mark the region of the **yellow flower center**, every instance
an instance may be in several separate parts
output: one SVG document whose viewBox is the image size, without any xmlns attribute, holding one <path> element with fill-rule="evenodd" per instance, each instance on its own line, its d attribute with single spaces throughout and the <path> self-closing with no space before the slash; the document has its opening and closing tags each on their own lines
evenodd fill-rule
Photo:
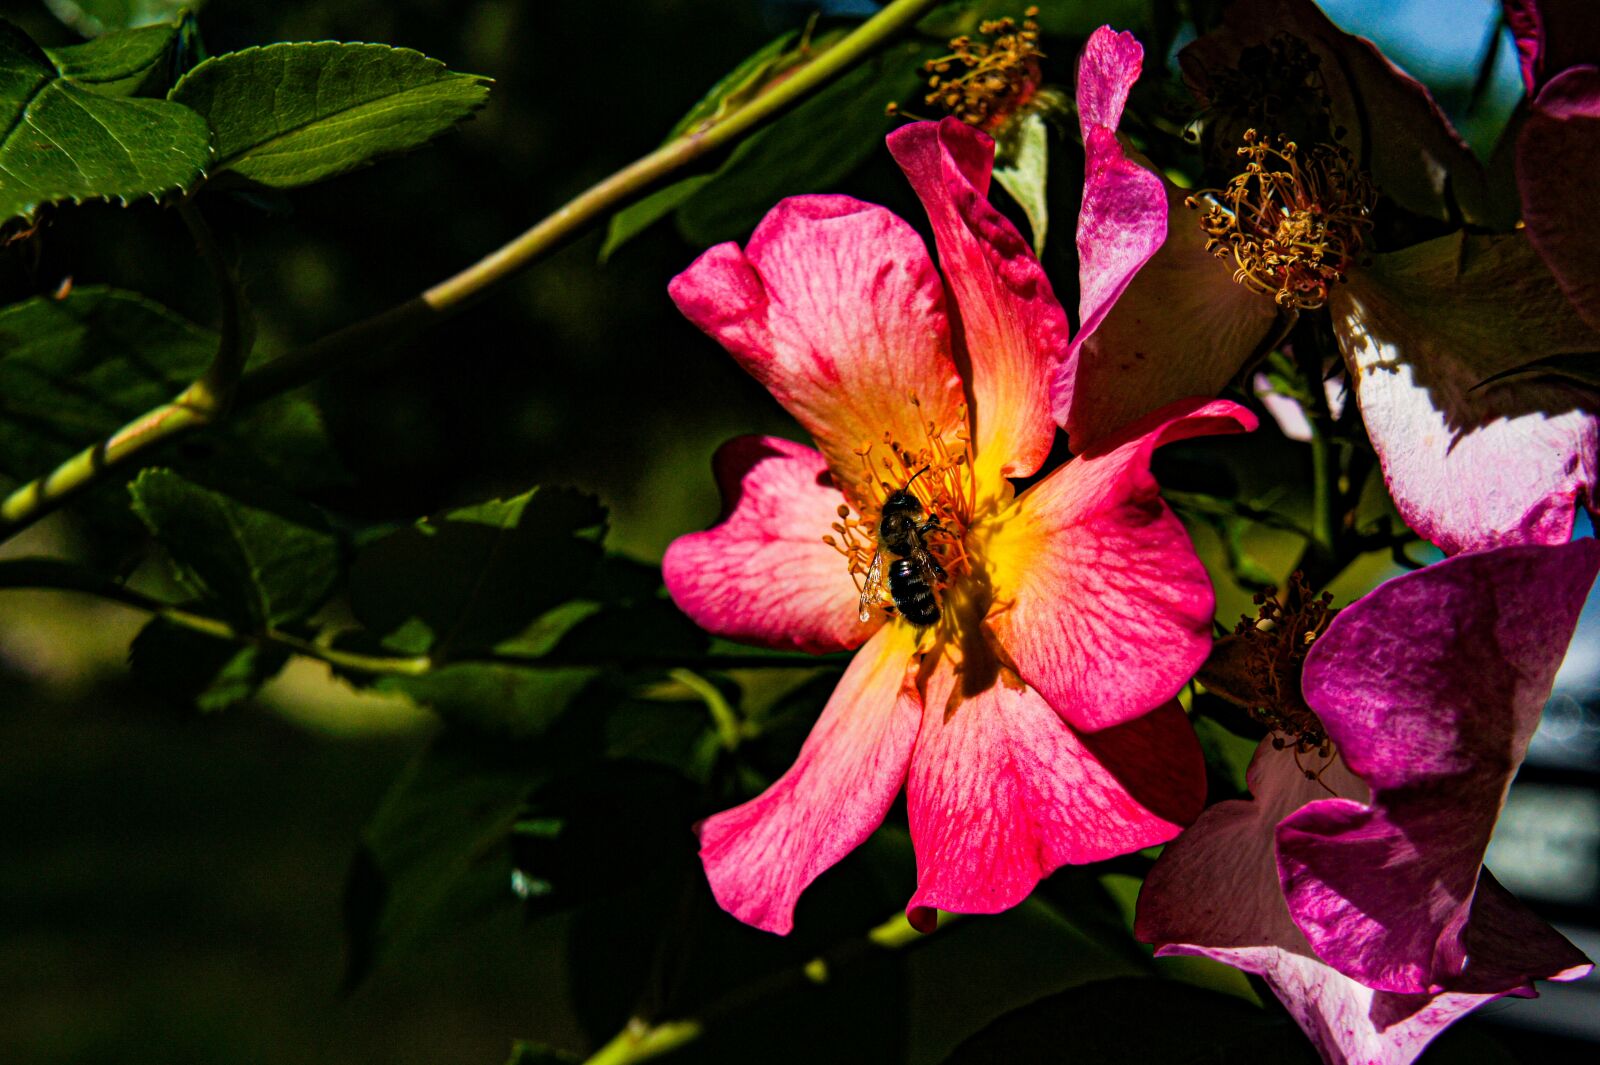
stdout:
<svg viewBox="0 0 1600 1065">
<path fill-rule="evenodd" d="M 1377 191 L 1346 149 L 1338 145 L 1316 144 L 1306 150 L 1284 137 L 1263 137 L 1250 128 L 1238 153 L 1247 165 L 1224 189 L 1203 189 L 1185 200 L 1190 209 L 1205 209 L 1200 222 L 1209 238 L 1205 248 L 1219 259 L 1233 259 L 1234 281 L 1256 292 L 1273 297 L 1277 305 L 1307 310 L 1325 305 L 1331 285 L 1345 281 L 1347 269 L 1358 260 L 1371 225 L 1370 217 Z"/>
<path fill-rule="evenodd" d="M 950 40 L 951 54 L 928 61 L 924 66 L 930 90 L 924 100 L 929 106 L 939 106 L 965 123 L 991 131 L 1031 100 L 1041 81 L 1039 38 L 1040 28 L 1033 20 L 1039 8 L 1029 6 L 1020 27 L 1012 17 L 983 21 L 978 28 L 978 37 L 963 35 Z"/>
<path fill-rule="evenodd" d="M 822 539 L 841 553 L 861 598 L 863 615 L 876 608 L 893 617 L 900 610 L 889 586 L 888 569 L 897 559 L 911 559 L 915 579 L 941 603 L 951 587 L 963 582 L 975 569 L 967 551 L 967 535 L 978 507 L 977 487 L 970 458 L 970 445 L 965 406 L 959 409 L 956 429 L 945 431 L 931 421 L 920 421 L 922 439 L 908 443 L 886 430 L 878 440 L 865 442 L 855 451 L 867 474 L 863 482 L 871 487 L 872 497 L 861 501 L 861 513 L 854 513 L 848 505 L 838 507 L 839 519 Z M 902 491 L 915 500 L 914 508 L 898 505 L 914 529 L 906 539 L 884 540 L 884 505 Z M 915 554 L 925 552 L 932 565 L 924 566 Z M 912 395 L 909 400 L 920 416 L 920 402 Z M 949 611 L 940 610 L 941 617 L 948 619 Z"/>
</svg>

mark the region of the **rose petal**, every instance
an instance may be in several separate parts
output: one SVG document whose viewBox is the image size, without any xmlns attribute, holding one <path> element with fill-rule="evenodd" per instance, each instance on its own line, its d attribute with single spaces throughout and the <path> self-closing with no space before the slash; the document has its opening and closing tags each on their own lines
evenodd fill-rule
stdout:
<svg viewBox="0 0 1600 1065">
<path fill-rule="evenodd" d="M 994 144 L 987 135 L 950 117 L 940 123 L 922 122 L 905 125 L 888 136 L 888 146 L 928 212 L 944 273 L 956 310 L 956 347 L 973 405 L 974 443 L 979 485 L 986 490 L 1003 488 L 1000 477 L 1024 477 L 1039 469 L 1049 452 L 1055 430 L 1050 415 L 1049 383 L 1055 364 L 1065 357 L 1068 341 L 1068 321 L 1036 257 L 1016 229 L 987 199 Z"/>
<path fill-rule="evenodd" d="M 1337 760 L 1321 769 L 1317 780 L 1308 780 L 1291 750 L 1276 750 L 1264 740 L 1248 774 L 1254 801 L 1228 801 L 1212 807 L 1176 840 L 1166 845 L 1140 891 L 1135 924 L 1136 937 L 1157 945 L 1157 956 L 1200 955 L 1261 975 L 1330 1065 L 1409 1065 L 1438 1033 L 1478 1006 L 1504 994 L 1529 994 L 1527 987 L 1495 980 L 1494 960 L 1517 952 L 1508 941 L 1520 936 L 1548 955 L 1551 938 L 1566 942 L 1535 917 L 1507 898 L 1487 874 L 1467 936 L 1475 959 L 1458 990 L 1439 995 L 1403 995 L 1369 989 L 1316 959 L 1290 916 L 1279 886 L 1273 848 L 1273 826 L 1294 810 L 1330 792 L 1358 800 L 1366 798 L 1365 786 Z M 1589 969 L 1569 943 L 1571 966 L 1550 974 L 1551 979 L 1576 979 Z"/>
<path fill-rule="evenodd" d="M 1232 282 L 1230 267 L 1204 250 L 1206 237 L 1195 212 L 1183 207 L 1184 191 L 1165 185 L 1167 200 L 1161 207 L 1166 239 L 1128 281 L 1117 274 L 1149 239 L 1154 208 L 1146 203 L 1144 215 L 1125 219 L 1132 229 L 1115 238 L 1109 236 L 1119 219 L 1087 216 L 1090 225 L 1110 224 L 1093 239 L 1080 234 L 1080 242 L 1114 240 L 1104 255 L 1097 249 L 1081 265 L 1086 326 L 1054 383 L 1054 414 L 1066 428 L 1073 451 L 1087 451 L 1129 423 L 1186 396 L 1216 396 L 1277 328 L 1278 314 L 1272 300 Z M 1114 302 L 1091 321 L 1088 299 L 1114 295 Z M 1094 209 L 1090 188 L 1086 186 L 1085 210 Z M 1107 276 L 1097 273 L 1104 258 Z"/>
<path fill-rule="evenodd" d="M 1243 49 L 1265 44 L 1283 33 L 1301 39 L 1321 61 L 1317 73 L 1329 101 L 1333 126 L 1345 129 L 1343 144 L 1352 151 L 1385 195 L 1415 213 L 1448 221 L 1486 222 L 1485 178 L 1482 165 L 1421 84 L 1395 66 L 1370 41 L 1342 32 L 1309 0 L 1238 0 L 1228 7 L 1221 27 L 1186 46 L 1178 57 L 1188 83 L 1203 100 L 1213 100 L 1214 72 L 1236 69 Z M 1258 116 L 1219 116 L 1214 121 L 1232 120 L 1239 128 L 1227 138 L 1235 144 L 1246 125 L 1258 125 Z M 1261 129 L 1262 134 L 1301 135 L 1297 130 Z"/>
<path fill-rule="evenodd" d="M 814 879 L 865 840 L 882 821 L 903 780 L 921 716 L 913 666 L 914 633 L 908 625 L 889 625 L 880 630 L 853 659 L 789 771 L 757 798 L 706 819 L 699 827 L 700 853 L 714 896 L 726 911 L 749 925 L 781 935 L 791 931 L 797 897 Z"/>
<path fill-rule="evenodd" d="M 1092 735 L 1078 735 L 1035 692 L 999 683 L 951 702 L 952 691 L 961 679 L 943 662 L 928 681 L 922 723 L 907 782 L 908 815 L 918 864 L 918 888 L 906 911 L 913 924 L 924 927 L 935 909 L 967 913 L 995 913 L 1017 905 L 1040 879 L 1062 865 L 1097 861 L 1166 841 L 1199 812 L 1205 798 L 1203 759 L 1186 717 L 1173 703 L 1123 726 Z"/>
<path fill-rule="evenodd" d="M 842 555 L 820 539 L 835 521 L 844 497 L 831 483 L 823 455 L 809 448 L 780 438 L 749 436 L 731 440 L 719 449 L 712 463 L 724 499 L 724 515 L 710 530 L 678 537 L 668 548 L 663 563 L 664 582 L 675 603 L 701 627 L 717 635 L 769 647 L 823 653 L 856 647 L 868 638 L 877 622 L 859 622 L 858 594 Z"/>
<path fill-rule="evenodd" d="M 669 292 L 687 317 L 723 345 L 811 433 L 842 490 L 857 507 L 878 495 L 855 450 L 881 440 L 885 431 L 905 444 L 920 442 L 929 419 L 943 431 L 956 427 L 962 388 L 950 352 L 942 285 L 918 234 L 888 210 L 844 196 L 800 196 L 779 202 L 756 229 L 743 253 L 732 242 L 711 248 L 671 282 Z M 907 400 L 913 392 L 921 401 L 920 411 Z"/>
<path fill-rule="evenodd" d="M 1053 383 L 1052 405 L 1056 421 L 1064 426 L 1074 421 L 1078 350 L 1166 238 L 1168 202 L 1164 186 L 1158 175 L 1128 157 L 1114 134 L 1129 90 L 1138 77 L 1142 66 L 1143 49 L 1130 33 L 1115 33 L 1105 26 L 1091 36 L 1078 63 L 1077 94 L 1086 155 L 1085 178 L 1077 234 L 1080 292 L 1080 328 Z M 1090 393 L 1083 401 L 1093 406 L 1099 397 Z"/>
<path fill-rule="evenodd" d="M 1199 667 L 1210 648 L 1214 600 L 1210 580 L 1181 523 L 1161 499 L 1148 465 L 1155 447 L 1187 437 L 1252 430 L 1257 421 L 1246 409 L 1228 401 L 1185 400 L 1136 423 L 1095 451 L 1078 456 L 1019 497 L 981 550 L 1000 607 L 986 624 L 1022 676 L 1073 726 L 1091 731 L 1133 719 L 1173 697 Z"/>
<path fill-rule="evenodd" d="M 1594 174 L 1600 170 L 1600 68 L 1585 66 L 1566 70 L 1549 83 L 1534 102 L 1516 142 L 1516 171 L 1527 235 L 1577 310 L 1591 327 L 1600 330 L 1600 214 L 1592 209 Z"/>
<path fill-rule="evenodd" d="M 1503 0 L 1504 13 L 1517 45 L 1525 86 L 1530 97 L 1540 91 L 1546 83 L 1570 67 L 1594 63 L 1600 56 L 1600 23 L 1595 20 L 1592 0 Z"/>
<path fill-rule="evenodd" d="M 1512 777 L 1523 758 L 1600 562 L 1600 542 L 1586 540 L 1552 547 L 1514 547 L 1456 557 L 1388 582 L 1337 615 L 1306 657 L 1303 690 L 1349 768 L 1373 788 L 1371 805 L 1337 798 L 1313 802 L 1283 820 L 1277 831 L 1279 869 L 1290 912 L 1320 958 L 1366 986 L 1407 994 L 1458 989 L 1469 959 L 1467 928 L 1485 850 Z M 1528 955 L 1527 967 L 1497 991 L 1505 991 L 1564 968 L 1563 959 Z M 1505 958 L 1481 961 L 1509 968 Z"/>
<path fill-rule="evenodd" d="M 1593 500 L 1597 461 L 1596 399 L 1586 390 L 1536 377 L 1515 378 L 1480 387 L 1489 377 L 1553 355 L 1600 350 L 1600 335 L 1581 322 L 1521 234 L 1480 237 L 1457 233 L 1381 257 L 1335 290 L 1329 306 L 1363 417 L 1397 508 L 1410 526 L 1449 553 L 1511 543 L 1564 541 L 1570 536 L 1576 503 Z"/>
</svg>

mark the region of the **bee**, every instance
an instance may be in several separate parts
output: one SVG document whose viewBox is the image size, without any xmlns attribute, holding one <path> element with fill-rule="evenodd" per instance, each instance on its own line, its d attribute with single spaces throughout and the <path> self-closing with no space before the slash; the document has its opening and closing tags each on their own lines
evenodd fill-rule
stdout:
<svg viewBox="0 0 1600 1065">
<path fill-rule="evenodd" d="M 884 503 L 878 525 L 877 544 L 860 597 L 860 620 L 865 623 L 870 617 L 869 607 L 882 601 L 886 574 L 888 593 L 898 611 L 918 628 L 930 626 L 940 619 L 941 609 L 934 590 L 935 585 L 946 578 L 946 572 L 927 548 L 924 537 L 943 528 L 936 519 L 925 517 L 923 505 L 910 491 L 911 484 L 930 467 L 924 467 L 911 477 L 903 488 L 891 494 Z"/>
</svg>

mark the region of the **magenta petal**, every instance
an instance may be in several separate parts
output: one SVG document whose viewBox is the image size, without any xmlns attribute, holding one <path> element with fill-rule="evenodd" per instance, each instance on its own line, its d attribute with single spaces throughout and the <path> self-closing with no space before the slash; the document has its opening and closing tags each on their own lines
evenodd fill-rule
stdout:
<svg viewBox="0 0 1600 1065">
<path fill-rule="evenodd" d="M 1568 69 L 1549 82 L 1534 102 L 1516 143 L 1516 170 L 1527 234 L 1572 303 L 1592 328 L 1600 331 L 1600 213 L 1592 209 L 1595 174 L 1600 171 L 1600 68 L 1591 65 Z M 1590 24 L 1599 22 L 1590 11 Z"/>
<path fill-rule="evenodd" d="M 1090 394 L 1075 401 L 1078 349 L 1093 332 L 1139 271 L 1163 243 L 1167 234 L 1167 195 L 1160 177 L 1127 156 L 1115 133 L 1129 89 L 1139 77 L 1144 52 L 1134 36 L 1101 27 L 1088 40 L 1078 64 L 1077 95 L 1086 155 L 1084 186 L 1076 240 L 1079 254 L 1080 326 L 1066 360 L 1058 366 L 1052 390 L 1052 408 L 1057 422 L 1065 427 L 1073 421 L 1076 403 L 1093 403 L 1098 399 Z"/>
<path fill-rule="evenodd" d="M 1171 839 L 1199 811 L 1204 799 L 1203 757 L 1186 718 L 1172 703 L 1125 725 L 1090 735 L 1078 734 L 1034 691 L 998 684 L 950 704 L 951 689 L 961 681 L 946 664 L 928 682 L 922 723 L 907 783 L 908 814 L 918 865 L 918 888 L 907 909 L 914 923 L 925 922 L 933 908 L 966 913 L 995 913 L 1018 904 L 1039 880 L 1063 864 L 1099 861 Z"/>
<path fill-rule="evenodd" d="M 1034 252 L 1012 224 L 987 199 L 994 154 L 993 142 L 986 134 L 949 117 L 939 123 L 921 122 L 905 125 L 888 136 L 888 146 L 927 211 L 954 306 L 956 347 L 973 406 L 974 445 L 980 485 L 995 484 L 1000 476 L 1026 476 L 1038 470 L 1048 454 L 1055 434 L 1050 412 L 1050 378 L 1055 366 L 1067 355 L 1068 321 Z"/>
<path fill-rule="evenodd" d="M 744 252 L 732 243 L 712 247 L 672 281 L 668 291 L 686 316 L 719 342 L 807 429 L 828 461 L 836 483 L 857 508 L 877 495 L 855 450 L 881 440 L 884 431 L 901 441 L 920 440 L 930 419 L 942 433 L 956 428 L 963 391 L 950 350 L 942 283 L 917 232 L 887 209 L 842 196 L 801 196 L 780 201 L 755 229 Z M 920 409 L 907 401 L 912 392 L 919 396 Z"/>
<path fill-rule="evenodd" d="M 1590 586 L 1600 568 L 1600 542 L 1586 540 L 1564 545 L 1514 547 L 1456 557 L 1392 580 L 1338 614 L 1306 658 L 1302 688 L 1348 767 L 1373 789 L 1371 804 L 1335 798 L 1313 802 L 1283 820 L 1277 831 L 1279 867 L 1290 911 L 1320 959 L 1368 986 L 1390 991 L 1428 993 L 1459 987 L 1469 960 L 1516 970 L 1507 984 L 1486 990 L 1507 992 L 1571 967 L 1570 949 L 1528 958 L 1521 968 L 1495 958 L 1475 959 L 1468 947 L 1481 861 L 1511 777 L 1520 765 Z M 1481 988 L 1485 973 L 1471 975 Z"/>
<path fill-rule="evenodd" d="M 712 529 L 679 537 L 669 547 L 663 561 L 664 582 L 675 603 L 701 627 L 717 635 L 770 647 L 822 653 L 857 647 L 873 632 L 873 624 L 858 621 L 858 592 L 841 554 L 820 539 L 835 521 L 844 497 L 831 483 L 823 455 L 807 447 L 778 438 L 747 436 L 731 440 L 719 449 L 712 463 L 724 500 L 724 517 Z"/>
<path fill-rule="evenodd" d="M 1526 989 L 1490 978 L 1488 991 L 1469 979 L 1463 988 L 1439 995 L 1403 995 L 1369 989 L 1314 957 L 1303 935 L 1290 918 L 1275 868 L 1273 826 L 1287 815 L 1331 791 L 1347 798 L 1365 799 L 1365 787 L 1338 760 L 1321 770 L 1320 782 L 1307 779 L 1291 753 L 1262 742 L 1248 775 L 1253 801 L 1227 801 L 1210 808 L 1176 840 L 1167 845 L 1142 886 L 1134 928 L 1139 939 L 1156 944 L 1158 955 L 1200 955 L 1261 975 L 1330 1065 L 1410 1065 L 1437 1034 L 1473 1009 L 1505 993 L 1522 994 Z M 1475 913 L 1467 939 L 1476 956 L 1513 956 L 1504 941 L 1518 935 L 1545 951 L 1555 933 L 1514 902 L 1502 909 L 1503 894 L 1486 874 L 1479 901 L 1484 913 Z M 1570 967 L 1548 974 L 1555 979 L 1574 979 L 1589 968 L 1568 944 Z"/>
<path fill-rule="evenodd" d="M 803 889 L 867 838 L 879 826 L 903 781 L 917 731 L 920 707 L 914 682 L 913 635 L 908 625 L 886 625 L 854 658 L 804 744 L 794 766 L 757 798 L 707 819 L 699 827 L 701 859 L 717 903 L 741 921 L 770 932 L 786 934 L 792 929 L 794 905 Z"/>
<path fill-rule="evenodd" d="M 1149 466 L 1156 447 L 1191 436 L 1242 432 L 1256 428 L 1253 414 L 1226 400 L 1184 400 L 1129 426 L 1094 451 L 1080 455 L 1022 494 L 986 546 L 997 599 L 1006 605 L 986 623 L 1024 679 L 1072 725 L 1089 731 L 1128 721 L 1175 696 L 1210 652 L 1214 600 L 1211 583 L 1181 523 L 1162 500 Z"/>
</svg>

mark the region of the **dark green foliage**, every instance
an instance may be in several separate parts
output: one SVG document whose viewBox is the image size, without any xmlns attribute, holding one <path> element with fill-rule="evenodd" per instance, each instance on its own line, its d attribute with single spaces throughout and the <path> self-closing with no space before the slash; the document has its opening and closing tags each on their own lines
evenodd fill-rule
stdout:
<svg viewBox="0 0 1600 1065">
<path fill-rule="evenodd" d="M 1007 1014 L 962 1044 L 946 1061 L 946 1065 L 1051 1065 L 1063 1061 L 1091 1061 L 1108 1065 L 1142 1065 L 1147 1062 L 1182 1065 L 1224 1061 L 1241 1065 L 1315 1065 L 1318 1059 L 1294 1024 L 1285 1016 L 1271 1014 L 1231 996 L 1173 982 L 1152 979 L 1124 978 L 1091 983 L 1044 999 Z"/>
<path fill-rule="evenodd" d="M 46 5 L 60 19 L 87 37 L 96 37 L 111 31 L 173 21 L 184 11 L 198 11 L 207 0 L 45 0 Z"/>
<path fill-rule="evenodd" d="M 226 710 L 249 698 L 287 663 L 288 653 L 277 648 L 239 644 L 233 641 L 205 635 L 158 618 L 151 621 L 134 639 L 129 650 L 129 665 L 134 675 L 153 690 L 161 693 L 180 706 L 191 706 L 203 712 Z"/>
<path fill-rule="evenodd" d="M 414 149 L 450 129 L 484 105 L 488 95 L 487 79 L 449 71 L 444 64 L 414 51 L 381 45 L 320 42 L 270 45 L 214 57 L 183 76 L 169 97 L 203 115 L 215 134 L 216 158 L 209 170 L 212 175 L 232 174 L 270 188 L 293 188 L 334 177 L 382 158 Z"/>
<path fill-rule="evenodd" d="M 133 509 L 171 558 L 177 579 L 188 593 L 207 603 L 225 618 L 254 632 L 304 619 L 325 600 L 339 574 L 340 550 L 338 540 L 311 508 L 296 505 L 294 517 L 240 501 L 191 483 L 170 470 L 146 469 L 130 485 Z"/>
<path fill-rule="evenodd" d="M 180 30 L 176 24 L 157 24 L 113 32 L 81 44 L 45 50 L 64 77 L 76 85 L 108 96 L 165 95 Z"/>
<path fill-rule="evenodd" d="M 603 554 L 598 540 L 605 521 L 604 511 L 592 497 L 565 489 L 536 489 L 518 496 L 462 508 L 398 531 L 366 547 L 357 558 L 351 576 L 351 602 L 357 618 L 392 650 L 413 654 L 427 652 L 442 661 L 454 653 L 486 649 L 523 631 L 545 612 L 580 592 Z"/>
<path fill-rule="evenodd" d="M 102 91 L 107 70 L 121 65 L 109 47 L 86 58 L 80 53 L 51 57 L 13 25 L 0 19 L 0 142 L 0 168 L 7 176 L 0 188 L 0 221 L 33 219 L 41 207 L 58 203 L 116 199 L 123 203 L 191 188 L 210 159 L 210 135 L 204 119 L 186 107 L 165 101 L 123 98 Z M 80 84 L 67 65 L 87 70 L 88 81 Z"/>
</svg>

